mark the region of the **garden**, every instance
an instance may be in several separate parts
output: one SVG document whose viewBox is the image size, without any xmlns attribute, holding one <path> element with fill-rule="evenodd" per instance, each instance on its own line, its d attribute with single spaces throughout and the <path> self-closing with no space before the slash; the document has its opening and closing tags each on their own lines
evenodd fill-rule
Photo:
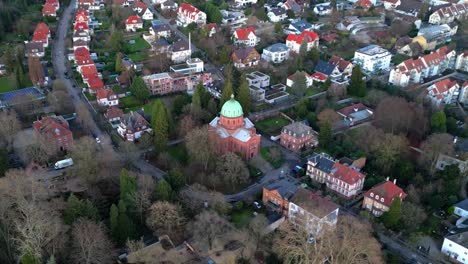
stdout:
<svg viewBox="0 0 468 264">
<path fill-rule="evenodd" d="M 291 121 L 286 118 L 281 116 L 274 116 L 276 117 L 272 117 L 261 120 L 256 122 L 255 125 L 258 130 L 271 136 L 275 136 L 279 135 L 283 127 L 289 124 L 290 122 Z"/>
</svg>

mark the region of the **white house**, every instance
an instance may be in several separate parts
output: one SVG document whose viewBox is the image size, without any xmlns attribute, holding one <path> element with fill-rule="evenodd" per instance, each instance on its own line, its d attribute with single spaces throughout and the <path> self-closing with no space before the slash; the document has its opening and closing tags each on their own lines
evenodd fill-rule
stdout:
<svg viewBox="0 0 468 264">
<path fill-rule="evenodd" d="M 115 106 L 119 104 L 119 100 L 116 94 L 110 89 L 99 89 L 98 91 L 97 89 L 96 95 L 97 103 L 101 106 Z"/>
<path fill-rule="evenodd" d="M 468 199 L 465 199 L 455 204 L 454 209 L 454 214 L 460 217 L 464 218 L 468 218 Z"/>
<path fill-rule="evenodd" d="M 189 43 L 185 41 L 181 40 L 177 41 L 178 42 L 173 43 L 170 49 L 170 56 L 171 60 L 175 63 L 180 63 L 184 62 L 191 57 L 191 49 Z"/>
<path fill-rule="evenodd" d="M 134 141 L 138 139 L 146 132 L 151 133 L 152 129 L 151 129 L 149 124 L 143 116 L 137 112 L 130 111 L 132 112 L 126 114 L 120 119 L 120 123 L 117 129 L 118 134 L 123 138 L 128 141 Z"/>
<path fill-rule="evenodd" d="M 457 56 L 455 64 L 455 69 L 458 70 L 465 72 L 468 72 L 468 51 L 464 51 Z"/>
<path fill-rule="evenodd" d="M 319 38 L 318 34 L 312 31 L 304 31 L 300 34 L 289 34 L 287 38 L 286 39 L 286 46 L 288 46 L 291 50 L 292 51 L 298 54 L 300 53 L 300 48 L 303 42 L 304 43 L 306 44 L 306 51 L 310 51 L 313 47 L 318 48 L 319 44 Z"/>
<path fill-rule="evenodd" d="M 458 4 L 453 4 L 449 6 L 443 7 L 437 10 L 429 16 L 429 23 L 438 25 L 441 24 L 446 24 L 452 22 L 456 19 L 459 20 L 466 19 L 468 16 L 468 3 L 462 3 Z"/>
<path fill-rule="evenodd" d="M 332 8 L 330 2 L 325 2 L 327 3 L 318 4 L 314 7 L 313 12 L 319 16 L 330 15 L 332 11 Z"/>
<path fill-rule="evenodd" d="M 276 43 L 265 48 L 262 53 L 261 58 L 266 61 L 276 63 L 280 63 L 288 59 L 289 58 L 290 48 L 285 45 L 286 44 L 280 43 Z"/>
<path fill-rule="evenodd" d="M 260 41 L 259 37 L 257 37 L 255 33 L 255 29 L 252 27 L 249 27 L 245 28 L 241 28 L 234 31 L 232 38 L 234 42 L 234 44 L 239 45 L 251 46 L 252 47 L 256 46 Z"/>
<path fill-rule="evenodd" d="M 257 0 L 235 0 L 236 7 L 237 6 L 241 7 L 250 6 L 248 5 L 256 4 L 257 2 Z"/>
<path fill-rule="evenodd" d="M 161 10 L 173 10 L 173 11 L 177 10 L 178 6 L 179 5 L 175 2 L 171 0 L 167 0 L 167 1 L 162 2 L 160 6 Z"/>
<path fill-rule="evenodd" d="M 297 20 L 295 21 L 290 23 L 287 29 L 284 30 L 285 34 L 300 34 L 304 31 L 306 30 L 311 31 L 314 29 L 314 25 L 311 24 L 306 21 L 302 20 Z"/>
<path fill-rule="evenodd" d="M 313 79 L 311 76 L 311 75 L 304 71 L 296 71 L 295 73 L 289 76 L 288 77 L 286 82 L 286 86 L 291 87 L 294 85 L 294 80 L 297 74 L 304 74 L 306 78 L 306 85 L 307 87 L 311 87 L 313 84 Z"/>
<path fill-rule="evenodd" d="M 321 195 L 302 188 L 299 188 L 290 201 L 288 213 L 288 219 L 294 226 L 299 226 L 305 230 L 314 238 L 323 235 L 325 231 L 335 229 L 338 220 L 339 206 L 332 202 L 330 198 L 321 196 Z"/>
<path fill-rule="evenodd" d="M 222 17 L 221 25 L 226 26 L 230 26 L 232 30 L 233 29 L 236 29 L 241 27 L 246 23 L 247 19 L 243 11 L 230 11 L 226 10 L 222 9 L 224 10 L 220 10 Z"/>
<path fill-rule="evenodd" d="M 468 264 L 468 231 L 456 234 L 452 234 L 445 237 L 441 250 L 444 254 L 448 256 L 453 260 L 458 263 Z"/>
<path fill-rule="evenodd" d="M 427 95 L 433 104 L 438 106 L 442 104 L 442 103 L 447 104 L 457 103 L 459 92 L 460 87 L 457 81 L 452 81 L 449 77 L 433 84 L 427 88 Z"/>
<path fill-rule="evenodd" d="M 139 16 L 144 20 L 152 20 L 154 19 L 154 15 L 153 14 L 150 10 L 149 8 L 144 8 L 140 13 L 139 11 Z"/>
<path fill-rule="evenodd" d="M 392 55 L 388 50 L 384 49 L 379 46 L 375 45 L 370 45 L 355 51 L 353 62 L 357 64 L 361 65 L 362 69 L 368 72 L 374 73 L 378 71 L 384 71 L 389 69 Z"/>
<path fill-rule="evenodd" d="M 202 26 L 206 24 L 206 20 L 207 18 L 206 14 L 195 7 L 191 5 L 186 3 L 183 3 L 178 7 L 177 12 L 177 20 L 176 22 L 178 26 L 186 27 L 187 26 L 192 23 L 194 23 L 198 25 L 198 26 Z"/>
<path fill-rule="evenodd" d="M 138 30 L 136 29 L 142 29 L 143 27 L 143 22 L 141 18 L 137 16 L 133 15 L 134 16 L 129 16 L 127 20 L 126 21 L 126 31 L 129 32 L 134 32 Z"/>
<path fill-rule="evenodd" d="M 276 23 L 276 22 L 280 22 L 285 20 L 288 18 L 286 10 L 282 8 L 272 8 L 267 14 L 268 17 L 270 21 Z"/>
<path fill-rule="evenodd" d="M 385 0 L 384 3 L 384 8 L 387 10 L 393 10 L 399 6 L 400 4 L 401 6 L 401 0 Z"/>
</svg>

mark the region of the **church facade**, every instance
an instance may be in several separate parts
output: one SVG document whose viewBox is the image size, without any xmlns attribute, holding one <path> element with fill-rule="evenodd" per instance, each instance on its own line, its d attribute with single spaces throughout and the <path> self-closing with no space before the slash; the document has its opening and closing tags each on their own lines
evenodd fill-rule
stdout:
<svg viewBox="0 0 468 264">
<path fill-rule="evenodd" d="M 214 144 L 215 152 L 222 155 L 228 152 L 239 153 L 247 160 L 251 159 L 259 153 L 261 135 L 257 134 L 253 123 L 248 118 L 244 118 L 242 107 L 239 102 L 234 99 L 234 95 L 230 97 L 232 98 L 224 104 L 219 117 L 215 117 L 209 124 L 209 134 L 210 140 L 212 140 Z"/>
</svg>

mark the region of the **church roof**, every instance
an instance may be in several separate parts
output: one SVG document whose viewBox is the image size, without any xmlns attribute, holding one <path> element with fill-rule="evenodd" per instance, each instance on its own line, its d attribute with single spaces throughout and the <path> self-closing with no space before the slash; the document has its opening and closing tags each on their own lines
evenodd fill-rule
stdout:
<svg viewBox="0 0 468 264">
<path fill-rule="evenodd" d="M 243 111 L 242 107 L 239 102 L 234 99 L 234 95 L 231 95 L 231 99 L 225 102 L 221 110 L 221 115 L 228 118 L 233 118 L 242 117 L 243 115 Z"/>
</svg>

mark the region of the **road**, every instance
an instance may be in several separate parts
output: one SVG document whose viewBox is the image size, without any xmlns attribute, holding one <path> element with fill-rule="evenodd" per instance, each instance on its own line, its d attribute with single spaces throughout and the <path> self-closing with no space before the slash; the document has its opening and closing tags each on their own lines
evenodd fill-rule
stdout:
<svg viewBox="0 0 468 264">
<path fill-rule="evenodd" d="M 74 79 L 67 79 L 66 72 L 71 72 L 71 70 L 67 60 L 67 51 L 65 47 L 65 40 L 73 17 L 75 4 L 76 0 L 72 0 L 69 5 L 63 12 L 59 22 L 53 45 L 52 54 L 52 62 L 57 81 L 59 79 L 63 81 L 69 94 L 71 97 L 75 109 L 78 109 L 79 105 L 84 103 L 87 107 L 87 110 L 90 111 L 91 116 L 95 116 L 92 110 L 83 98 L 83 102 L 82 100 L 80 88 L 75 88 L 74 85 L 78 87 Z M 100 138 L 102 147 L 107 149 L 109 151 L 115 152 L 120 160 L 124 160 L 124 156 L 120 153 L 115 151 L 109 136 L 102 131 L 96 123 L 94 119 L 90 119 L 89 124 L 90 132 L 95 136 Z M 138 159 L 132 162 L 133 164 L 140 172 L 149 174 L 159 180 L 166 174 L 164 172 L 148 163 L 142 159 Z"/>
</svg>

